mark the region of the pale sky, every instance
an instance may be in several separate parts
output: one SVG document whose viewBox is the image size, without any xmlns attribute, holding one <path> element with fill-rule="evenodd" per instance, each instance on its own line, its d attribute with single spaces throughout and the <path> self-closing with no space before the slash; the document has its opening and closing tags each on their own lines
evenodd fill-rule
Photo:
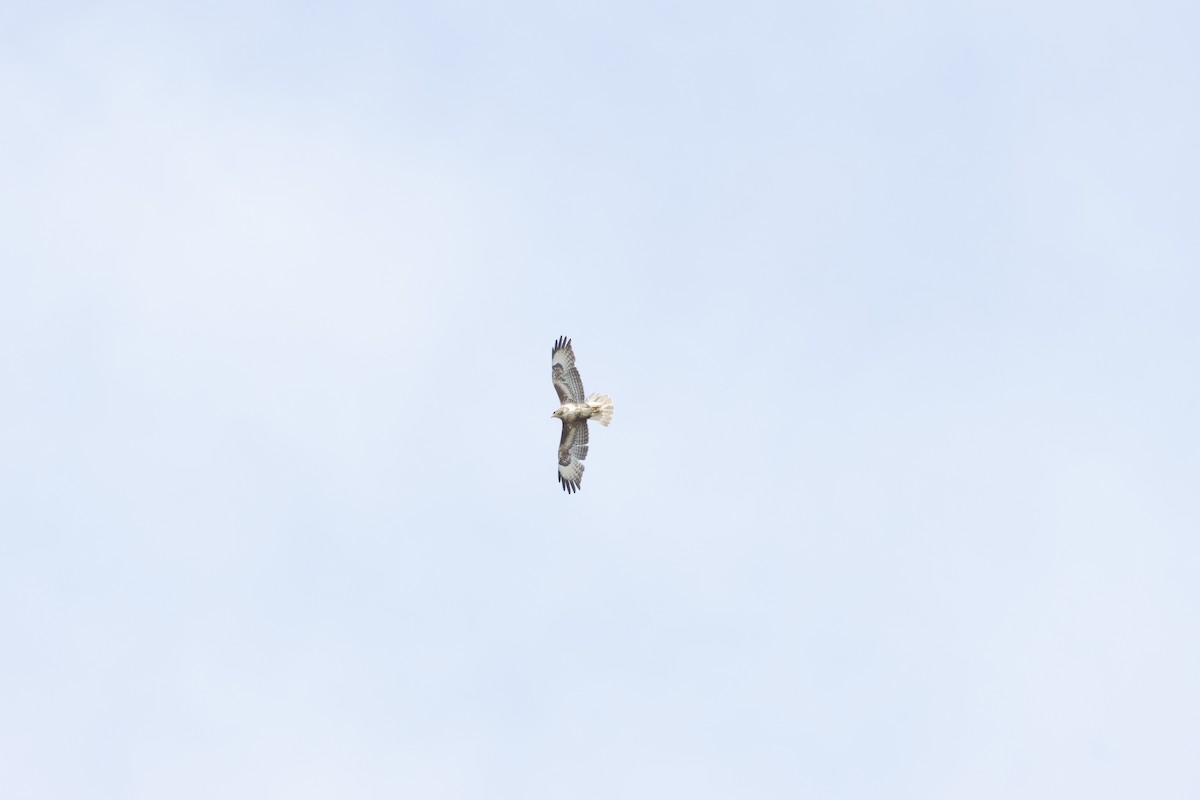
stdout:
<svg viewBox="0 0 1200 800">
<path fill-rule="evenodd" d="M 0 4 L 0 793 L 7 798 L 989 798 L 1193 798 L 1200 795 L 1200 101 L 1200 12 L 1193 3 L 144 3 L 17 3 Z M 613 426 L 594 430 L 581 493 L 568 497 L 554 480 L 558 432 L 548 353 L 558 335 L 572 336 L 586 389 L 615 398 Z"/>
</svg>

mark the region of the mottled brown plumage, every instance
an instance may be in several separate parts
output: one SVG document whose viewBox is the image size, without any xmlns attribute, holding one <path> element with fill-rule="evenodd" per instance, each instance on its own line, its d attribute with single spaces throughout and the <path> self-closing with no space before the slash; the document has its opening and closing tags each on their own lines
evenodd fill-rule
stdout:
<svg viewBox="0 0 1200 800">
<path fill-rule="evenodd" d="M 571 494 L 579 490 L 584 470 L 583 460 L 587 457 L 589 440 L 588 419 L 594 419 L 605 427 L 611 422 L 613 411 L 613 401 L 606 395 L 594 394 L 585 400 L 583 385 L 578 371 L 575 367 L 575 359 L 570 339 L 559 337 L 552 350 L 552 381 L 560 402 L 560 407 L 551 415 L 562 420 L 563 426 L 558 453 L 558 479 L 564 490 Z"/>
</svg>

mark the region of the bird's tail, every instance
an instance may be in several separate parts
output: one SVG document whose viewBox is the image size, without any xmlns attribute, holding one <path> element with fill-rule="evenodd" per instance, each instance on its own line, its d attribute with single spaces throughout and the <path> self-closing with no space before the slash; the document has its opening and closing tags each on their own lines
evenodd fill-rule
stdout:
<svg viewBox="0 0 1200 800">
<path fill-rule="evenodd" d="M 613 416 L 614 406 L 612 399 L 607 395 L 601 394 L 592 394 L 587 401 L 588 406 L 592 409 L 592 414 L 591 418 L 604 426 L 608 426 L 611 421 Z"/>
</svg>

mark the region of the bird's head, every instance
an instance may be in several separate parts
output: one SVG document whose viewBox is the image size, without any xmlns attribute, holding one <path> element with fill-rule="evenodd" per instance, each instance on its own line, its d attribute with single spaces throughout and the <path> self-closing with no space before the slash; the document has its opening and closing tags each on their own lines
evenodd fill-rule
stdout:
<svg viewBox="0 0 1200 800">
<path fill-rule="evenodd" d="M 560 418 L 561 420 L 562 414 L 562 409 L 560 408 L 555 410 L 552 414 L 552 418 Z"/>
</svg>

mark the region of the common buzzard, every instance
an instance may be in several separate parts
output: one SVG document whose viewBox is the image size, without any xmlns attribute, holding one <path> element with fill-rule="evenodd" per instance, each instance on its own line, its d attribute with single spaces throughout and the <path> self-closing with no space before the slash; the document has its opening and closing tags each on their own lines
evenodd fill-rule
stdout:
<svg viewBox="0 0 1200 800">
<path fill-rule="evenodd" d="M 613 416 L 614 404 L 609 396 L 601 394 L 593 394 L 585 399 L 583 384 L 575 364 L 575 358 L 570 339 L 559 337 L 552 350 L 552 380 L 561 405 L 552 415 L 562 421 L 562 433 L 558 453 L 558 479 L 564 490 L 571 493 L 579 490 L 584 469 L 583 460 L 587 457 L 589 436 L 588 419 L 593 419 L 607 427 Z"/>
</svg>

